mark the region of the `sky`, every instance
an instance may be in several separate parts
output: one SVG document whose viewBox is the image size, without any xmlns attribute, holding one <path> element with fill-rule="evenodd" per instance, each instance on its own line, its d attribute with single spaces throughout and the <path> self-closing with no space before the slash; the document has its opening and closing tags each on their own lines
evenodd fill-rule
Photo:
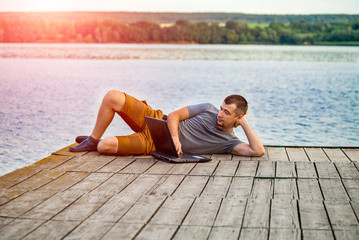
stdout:
<svg viewBox="0 0 359 240">
<path fill-rule="evenodd" d="M 33 12 L 40 11 L 120 11 L 151 12 L 230 12 L 243 13 L 266 14 L 359 14 L 359 0 L 302 0 L 298 1 L 284 0 L 208 0 L 178 0 L 174 1 L 168 0 L 122 0 L 0 0 L 0 12 L 17 11 Z"/>
</svg>

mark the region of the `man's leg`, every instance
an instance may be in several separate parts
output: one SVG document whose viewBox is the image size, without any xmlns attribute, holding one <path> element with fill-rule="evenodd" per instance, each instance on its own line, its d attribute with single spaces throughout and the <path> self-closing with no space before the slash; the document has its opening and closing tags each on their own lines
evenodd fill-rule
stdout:
<svg viewBox="0 0 359 240">
<path fill-rule="evenodd" d="M 98 113 L 97 120 L 92 133 L 90 137 L 85 140 L 78 145 L 70 148 L 70 151 L 76 152 L 85 151 L 96 151 L 100 139 L 109 125 L 112 121 L 116 112 L 120 112 L 125 103 L 126 98 L 124 93 L 116 90 L 110 90 L 104 97 Z M 113 143 L 111 140 L 107 140 L 103 145 L 106 143 L 113 145 Z"/>
<path fill-rule="evenodd" d="M 97 151 L 101 154 L 110 155 L 114 155 L 117 153 L 118 149 L 118 145 L 119 143 L 117 137 L 109 137 L 100 141 L 97 147 Z"/>
</svg>

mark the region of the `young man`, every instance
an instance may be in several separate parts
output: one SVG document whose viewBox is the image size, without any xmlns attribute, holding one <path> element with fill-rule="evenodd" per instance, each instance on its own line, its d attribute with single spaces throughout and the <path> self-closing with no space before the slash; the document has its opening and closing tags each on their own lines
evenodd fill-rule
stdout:
<svg viewBox="0 0 359 240">
<path fill-rule="evenodd" d="M 265 152 L 264 148 L 260 140 L 247 121 L 247 102 L 241 95 L 232 95 L 227 97 L 222 104 L 219 110 L 209 103 L 187 106 L 171 113 L 166 117 L 161 110 L 154 110 L 144 101 L 140 101 L 131 96 L 119 91 L 111 90 L 105 96 L 99 110 L 97 120 L 94 128 L 92 134 L 83 141 L 78 137 L 76 142 L 81 142 L 78 146 L 70 147 L 70 151 L 76 152 L 85 151 L 97 151 L 102 154 L 131 155 L 146 155 L 151 153 L 155 148 L 147 126 L 145 122 L 145 116 L 161 119 L 166 119 L 178 153 L 180 154 L 184 151 L 196 154 L 229 153 L 245 156 L 262 156 Z M 116 112 L 119 114 L 135 133 L 128 136 L 119 136 L 106 138 L 100 141 L 100 139 L 111 122 Z M 233 128 L 241 126 L 247 137 L 249 144 L 241 142 L 234 134 Z"/>
</svg>

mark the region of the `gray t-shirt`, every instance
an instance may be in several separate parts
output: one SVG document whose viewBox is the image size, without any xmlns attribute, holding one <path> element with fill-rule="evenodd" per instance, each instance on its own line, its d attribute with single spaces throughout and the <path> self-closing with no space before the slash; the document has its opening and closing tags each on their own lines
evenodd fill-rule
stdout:
<svg viewBox="0 0 359 240">
<path fill-rule="evenodd" d="M 220 130 L 216 127 L 217 115 L 219 111 L 215 106 L 209 103 L 205 103 L 201 104 L 188 106 L 189 116 L 190 118 L 180 122 L 179 127 L 179 138 L 182 146 L 182 150 L 185 152 L 196 154 L 230 153 L 234 147 L 242 142 L 235 136 L 234 132 L 227 132 Z"/>
</svg>

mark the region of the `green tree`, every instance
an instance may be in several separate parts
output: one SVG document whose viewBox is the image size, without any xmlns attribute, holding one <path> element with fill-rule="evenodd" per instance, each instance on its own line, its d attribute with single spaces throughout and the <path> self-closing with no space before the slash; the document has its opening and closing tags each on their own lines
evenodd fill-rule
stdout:
<svg viewBox="0 0 359 240">
<path fill-rule="evenodd" d="M 238 43 L 238 41 L 239 37 L 235 31 L 236 30 L 231 29 L 227 29 L 226 33 L 224 37 L 225 41 L 225 43 L 230 44 L 234 44 Z"/>
</svg>

